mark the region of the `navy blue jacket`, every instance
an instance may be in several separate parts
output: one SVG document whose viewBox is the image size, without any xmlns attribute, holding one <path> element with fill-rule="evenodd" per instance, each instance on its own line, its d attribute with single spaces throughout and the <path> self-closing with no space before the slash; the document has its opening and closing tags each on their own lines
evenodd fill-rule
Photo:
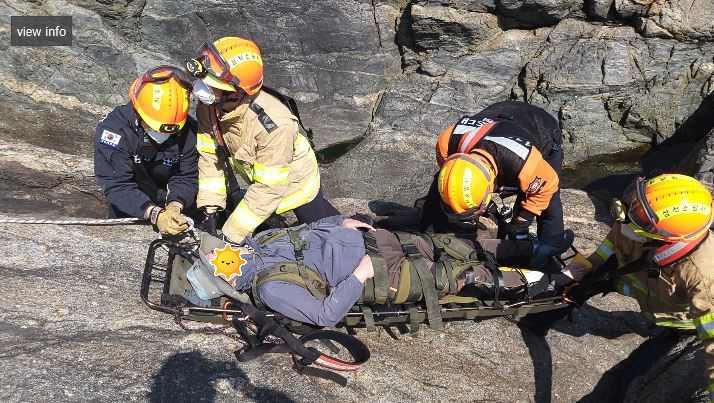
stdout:
<svg viewBox="0 0 714 403">
<path fill-rule="evenodd" d="M 140 124 L 134 109 L 130 102 L 116 108 L 105 116 L 98 124 L 94 134 L 94 169 L 96 178 L 109 203 L 128 215 L 141 218 L 150 204 L 163 205 L 172 201 L 178 201 L 185 207 L 194 204 L 198 188 L 198 175 L 196 143 L 196 121 L 189 116 L 183 129 L 158 147 L 151 142 Z"/>
</svg>

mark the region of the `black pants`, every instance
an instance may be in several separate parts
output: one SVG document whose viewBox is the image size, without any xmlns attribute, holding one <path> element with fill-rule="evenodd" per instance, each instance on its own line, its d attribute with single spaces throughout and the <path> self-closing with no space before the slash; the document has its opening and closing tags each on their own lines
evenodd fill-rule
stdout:
<svg viewBox="0 0 714 403">
<path fill-rule="evenodd" d="M 124 212 L 114 205 L 108 202 L 107 203 L 107 217 L 108 219 L 129 218 L 134 217 Z"/>
<path fill-rule="evenodd" d="M 311 223 L 323 218 L 334 216 L 341 214 L 325 199 L 321 187 L 313 200 L 292 210 L 295 214 L 299 224 Z"/>
</svg>

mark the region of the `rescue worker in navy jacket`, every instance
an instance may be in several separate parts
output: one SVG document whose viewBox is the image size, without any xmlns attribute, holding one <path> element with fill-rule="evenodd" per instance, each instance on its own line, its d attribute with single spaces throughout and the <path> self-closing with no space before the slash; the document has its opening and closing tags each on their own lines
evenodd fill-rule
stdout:
<svg viewBox="0 0 714 403">
<path fill-rule="evenodd" d="M 425 202 L 422 220 L 422 230 L 429 225 L 434 225 L 434 231 L 443 232 L 449 214 L 461 221 L 469 221 L 487 211 L 493 193 L 511 190 L 517 194 L 513 215 L 506 231 L 510 239 L 524 239 L 528 234 L 529 225 L 536 219 L 538 236 L 546 238 L 560 235 L 564 231 L 562 204 L 560 199 L 559 182 L 563 158 L 561 131 L 557 121 L 543 109 L 522 102 L 504 101 L 492 105 L 475 115 L 463 117 L 440 134 L 436 146 L 437 162 L 440 168 Z"/>
<path fill-rule="evenodd" d="M 135 217 L 149 219 L 159 232 L 171 235 L 179 233 L 187 229 L 189 225 L 182 212 L 194 204 L 198 188 L 197 179 L 196 124 L 194 119 L 188 116 L 190 84 L 181 76 L 181 71 L 169 66 L 160 66 L 150 70 L 134 81 L 129 90 L 130 102 L 114 109 L 99 122 L 94 134 L 94 166 L 96 178 L 107 199 L 109 218 Z"/>
</svg>

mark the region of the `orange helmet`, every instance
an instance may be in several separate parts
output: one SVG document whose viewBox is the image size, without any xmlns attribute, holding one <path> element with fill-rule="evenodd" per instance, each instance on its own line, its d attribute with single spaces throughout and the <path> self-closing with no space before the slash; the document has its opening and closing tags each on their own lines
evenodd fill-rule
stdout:
<svg viewBox="0 0 714 403">
<path fill-rule="evenodd" d="M 689 176 L 676 174 L 663 174 L 650 179 L 638 178 L 625 190 L 623 201 L 626 205 L 628 224 L 637 234 L 653 239 L 663 240 L 667 242 L 688 241 L 698 238 L 708 230 L 712 223 L 712 195 L 699 181 Z"/>
<path fill-rule="evenodd" d="M 494 183 L 496 174 L 493 167 L 495 166 L 490 155 L 457 153 L 448 157 L 441 168 L 438 178 L 438 190 L 442 200 L 456 215 L 458 219 L 467 220 L 483 213 L 487 208 L 494 190 Z"/>
<path fill-rule="evenodd" d="M 237 37 L 224 37 L 212 43 L 204 43 L 199 49 L 199 56 L 187 62 L 187 70 L 196 77 L 201 79 L 206 85 L 226 91 L 237 91 L 239 87 L 249 95 L 257 93 L 263 85 L 263 64 L 260 51 L 256 44 L 249 40 Z"/>
<path fill-rule="evenodd" d="M 180 70 L 171 66 L 163 65 L 149 70 L 133 82 L 129 90 L 129 96 L 134 108 L 142 120 L 153 130 L 164 133 L 175 133 L 183 127 L 187 119 L 189 106 L 189 91 L 190 85 Z"/>
</svg>

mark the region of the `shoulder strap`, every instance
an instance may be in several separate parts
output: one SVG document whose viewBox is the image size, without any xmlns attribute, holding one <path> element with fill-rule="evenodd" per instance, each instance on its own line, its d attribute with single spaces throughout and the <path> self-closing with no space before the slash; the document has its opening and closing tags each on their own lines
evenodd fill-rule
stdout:
<svg viewBox="0 0 714 403">
<path fill-rule="evenodd" d="M 287 107 L 293 115 L 297 118 L 299 126 L 303 129 L 312 148 L 315 149 L 313 142 L 313 132 L 311 128 L 306 128 L 303 123 L 300 116 L 296 101 L 292 97 L 285 95 L 273 88 L 264 85 L 261 90 L 271 95 L 277 99 Z"/>
<path fill-rule="evenodd" d="M 266 233 L 258 237 L 254 238 L 255 242 L 260 246 L 265 246 L 270 244 L 276 240 L 283 237 L 288 235 L 286 229 L 277 229 L 267 233 Z"/>
<path fill-rule="evenodd" d="M 448 154 L 451 155 L 457 153 L 468 153 L 478 145 L 478 144 L 498 122 L 488 118 L 476 119 L 475 117 L 463 116 L 454 127 L 449 139 Z"/>
<path fill-rule="evenodd" d="M 270 133 L 279 127 L 275 124 L 262 107 L 254 101 L 250 103 L 249 107 L 257 116 L 259 121 L 266 131 Z"/>
<path fill-rule="evenodd" d="M 300 238 L 301 227 L 293 229 L 291 228 L 287 229 L 287 232 L 293 245 L 297 268 L 299 274 L 305 282 L 308 290 L 312 295 L 316 296 L 320 294 L 320 292 L 309 278 L 308 270 L 314 273 L 312 270 L 307 269 L 304 263 L 303 251 L 309 247 L 309 244 Z M 322 279 L 318 274 L 318 278 Z"/>
<path fill-rule="evenodd" d="M 300 270 L 297 263 L 283 263 L 272 267 L 262 271 L 256 276 L 253 285 L 253 294 L 255 299 L 258 299 L 256 294 L 257 288 L 271 281 L 282 281 L 295 284 L 307 290 L 314 296 L 321 299 L 326 297 L 329 293 L 329 286 L 318 273 L 311 269 L 304 267 L 303 271 Z"/>
<path fill-rule="evenodd" d="M 240 188 L 237 180 L 237 176 L 230 159 L 231 154 L 225 142 L 221 132 L 217 112 L 215 104 L 208 107 L 211 120 L 211 135 L 217 144 L 216 155 L 220 161 L 224 164 L 227 175 L 226 175 L 227 196 L 238 192 Z"/>
</svg>

